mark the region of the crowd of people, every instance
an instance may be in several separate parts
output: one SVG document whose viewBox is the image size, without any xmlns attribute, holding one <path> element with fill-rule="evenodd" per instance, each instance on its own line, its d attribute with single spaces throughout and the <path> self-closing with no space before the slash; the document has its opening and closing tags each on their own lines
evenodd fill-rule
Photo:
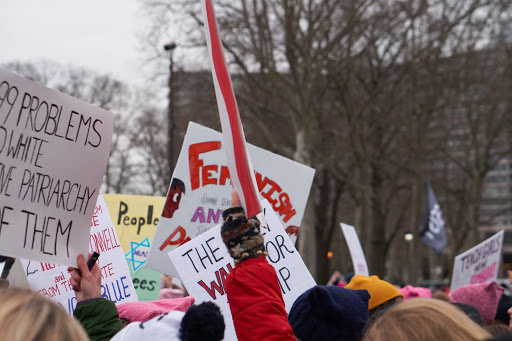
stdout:
<svg viewBox="0 0 512 341">
<path fill-rule="evenodd" d="M 347 276 L 337 285 L 317 285 L 301 294 L 287 313 L 276 273 L 265 257 L 264 238 L 260 232 L 260 224 L 258 219 L 245 217 L 236 193 L 233 193 L 231 208 L 223 212 L 222 238 L 236 265 L 226 278 L 225 289 L 238 340 L 302 340 L 512 340 L 512 297 L 504 293 L 504 289 L 494 282 L 465 285 L 451 292 L 433 292 L 429 289 L 407 285 L 400 289 L 376 276 Z M 181 288 L 174 288 L 169 277 L 163 277 L 160 299 L 156 301 L 127 303 L 115 306 L 114 302 L 101 298 L 101 271 L 97 264 L 89 270 L 83 255 L 78 255 L 76 268 L 70 266 L 71 283 L 78 302 L 73 318 L 57 305 L 42 295 L 26 290 L 11 288 L 0 289 L 0 340 L 149 340 L 153 341 L 162 340 L 223 340 L 225 332 L 225 318 L 217 305 L 211 302 L 196 304 L 194 298 L 185 294 Z"/>
</svg>

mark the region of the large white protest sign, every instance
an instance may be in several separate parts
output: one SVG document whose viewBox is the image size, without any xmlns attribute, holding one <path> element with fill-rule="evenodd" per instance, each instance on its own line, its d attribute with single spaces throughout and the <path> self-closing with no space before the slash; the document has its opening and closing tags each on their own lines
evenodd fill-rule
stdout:
<svg viewBox="0 0 512 341">
<path fill-rule="evenodd" d="M 102 280 L 101 291 L 101 296 L 117 303 L 123 303 L 137 301 L 137 296 L 120 242 L 102 195 L 100 193 L 90 225 L 90 235 L 87 239 L 89 243 L 89 251 L 101 253 L 98 262 L 101 271 Z M 67 266 L 24 260 L 22 262 L 31 289 L 40 293 L 52 299 L 67 310 L 71 315 L 76 307 L 77 301 L 73 289 L 70 284 L 69 280 L 71 276 L 67 271 Z"/>
<path fill-rule="evenodd" d="M 482 283 L 496 280 L 499 270 L 500 261 L 502 254 L 504 231 L 502 230 L 478 245 L 463 253 L 455 257 L 451 285 L 452 291 L 459 287 L 467 284 Z"/>
<path fill-rule="evenodd" d="M 178 275 L 167 256 L 168 252 L 218 224 L 222 219 L 222 212 L 231 205 L 231 184 L 221 133 L 190 122 L 184 141 L 171 184 L 145 266 L 152 269 L 175 276 Z M 315 170 L 252 145 L 248 145 L 249 154 L 254 165 L 258 189 L 263 200 L 267 199 L 291 238 L 295 241 L 308 198 Z"/>
<path fill-rule="evenodd" d="M 369 276 L 369 272 L 366 260 L 365 255 L 362 248 L 356 231 L 354 226 L 349 225 L 342 223 L 340 223 L 346 241 L 351 255 L 354 271 L 355 274 L 359 274 Z"/>
<path fill-rule="evenodd" d="M 221 308 L 226 325 L 226 331 L 224 340 L 236 340 L 232 318 L 224 287 L 224 280 L 234 266 L 233 260 L 230 256 L 222 240 L 220 233 L 220 224 L 200 236 L 168 253 L 169 257 L 176 268 L 188 292 L 196 299 L 196 303 L 207 301 L 213 301 Z M 265 200 L 261 203 L 263 208 L 267 226 L 262 224 L 262 233 L 265 239 L 265 249 L 269 253 L 266 260 L 275 268 L 285 304 L 288 313 L 297 297 L 316 284 L 300 255 L 289 238 L 270 204 Z"/>
<path fill-rule="evenodd" d="M 113 129 L 113 114 L 66 95 L 44 87 L 0 68 L 0 251 L 5 255 L 46 262 L 70 265 L 75 264 L 78 253 L 86 253 L 90 222 L 109 155 Z"/>
</svg>

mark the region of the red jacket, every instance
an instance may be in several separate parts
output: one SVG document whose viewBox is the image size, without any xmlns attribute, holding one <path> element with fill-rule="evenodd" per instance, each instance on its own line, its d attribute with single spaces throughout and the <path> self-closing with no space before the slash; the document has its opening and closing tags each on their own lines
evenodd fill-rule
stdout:
<svg viewBox="0 0 512 341">
<path fill-rule="evenodd" d="M 228 275 L 225 284 L 225 288 L 233 319 L 235 330 L 239 341 L 255 340 L 260 341 L 266 340 L 295 341 L 294 333 L 289 323 L 275 269 L 267 261 L 265 257 L 245 260 L 235 267 Z"/>
</svg>

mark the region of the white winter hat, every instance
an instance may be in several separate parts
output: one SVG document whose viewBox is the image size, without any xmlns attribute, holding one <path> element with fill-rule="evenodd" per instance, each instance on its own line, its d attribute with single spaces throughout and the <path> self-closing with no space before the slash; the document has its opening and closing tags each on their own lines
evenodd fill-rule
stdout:
<svg viewBox="0 0 512 341">
<path fill-rule="evenodd" d="M 133 322 L 129 324 L 115 335 L 111 340 L 112 341 L 148 340 L 155 341 L 161 340 L 172 341 L 180 341 L 179 335 L 180 325 L 183 317 L 185 313 L 180 311 L 170 311 L 170 312 L 157 316 L 145 322 Z"/>
</svg>

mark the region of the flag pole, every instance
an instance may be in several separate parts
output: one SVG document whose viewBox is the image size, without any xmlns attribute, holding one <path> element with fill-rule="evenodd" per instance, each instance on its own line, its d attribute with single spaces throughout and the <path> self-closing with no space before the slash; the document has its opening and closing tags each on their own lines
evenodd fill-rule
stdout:
<svg viewBox="0 0 512 341">
<path fill-rule="evenodd" d="M 433 282 L 435 278 L 434 267 L 434 253 L 433 249 L 429 247 L 429 264 L 430 280 L 430 284 L 432 290 L 434 287 Z"/>
</svg>

